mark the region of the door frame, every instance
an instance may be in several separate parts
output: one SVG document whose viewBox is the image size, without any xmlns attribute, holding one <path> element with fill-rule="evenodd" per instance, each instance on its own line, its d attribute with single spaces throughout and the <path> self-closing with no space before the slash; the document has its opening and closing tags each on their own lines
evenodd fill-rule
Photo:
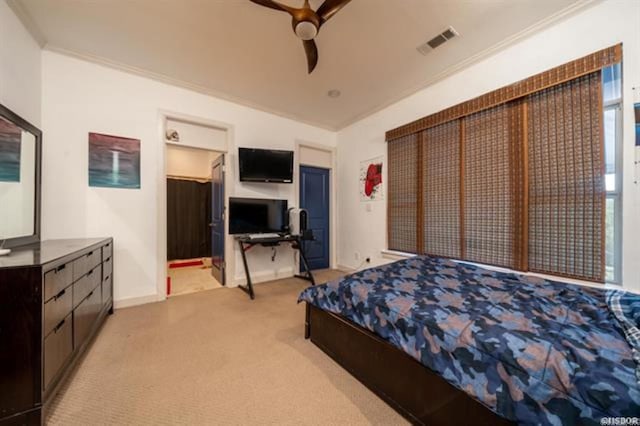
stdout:
<svg viewBox="0 0 640 426">
<path fill-rule="evenodd" d="M 329 267 L 332 269 L 337 269 L 337 205 L 337 182 L 336 173 L 337 167 L 336 148 L 322 144 L 296 139 L 295 144 L 294 167 L 294 182 L 296 182 L 294 200 L 296 208 L 300 206 L 300 166 L 306 166 L 323 168 L 329 170 L 330 193 L 329 220 L 329 225 L 330 229 L 329 236 Z M 306 148 L 330 154 L 330 165 L 322 164 L 311 161 L 300 162 L 300 150 Z M 300 270 L 299 257 L 295 255 L 295 271 Z"/>
<path fill-rule="evenodd" d="M 230 158 L 230 150 L 234 145 L 235 134 L 233 125 L 222 122 L 165 110 L 159 110 L 159 137 L 162 148 L 160 150 L 160 158 L 158 158 L 157 195 L 157 245 L 156 300 L 161 301 L 167 299 L 167 216 L 166 212 L 167 200 L 166 175 L 167 163 L 167 144 L 173 144 L 219 152 L 225 156 L 224 176 L 225 180 L 225 211 L 228 211 L 229 194 L 233 193 L 234 180 L 231 178 L 234 176 L 233 163 Z M 207 148 L 200 146 L 191 145 L 185 142 L 173 143 L 166 140 L 167 120 L 174 120 L 197 126 L 209 127 L 226 131 L 225 147 L 214 146 Z M 235 257 L 233 239 L 228 233 L 228 215 L 225 213 L 225 271 L 235 271 Z M 226 281 L 226 287 L 235 287 L 236 283 L 230 278 L 227 272 Z"/>
</svg>

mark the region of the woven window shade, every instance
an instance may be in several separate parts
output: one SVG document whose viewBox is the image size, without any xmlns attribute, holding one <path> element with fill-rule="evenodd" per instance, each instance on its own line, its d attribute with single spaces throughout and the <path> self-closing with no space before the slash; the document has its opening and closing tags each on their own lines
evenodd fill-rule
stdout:
<svg viewBox="0 0 640 426">
<path fill-rule="evenodd" d="M 417 182 L 418 174 L 418 136 L 414 134 L 397 139 L 388 144 L 388 249 L 413 253 L 417 253 L 417 199 L 416 195 L 418 186 Z"/>
<path fill-rule="evenodd" d="M 621 62 L 622 58 L 622 43 L 609 47 L 522 80 L 511 85 L 503 87 L 470 100 L 456 105 L 386 132 L 386 140 L 389 141 L 404 136 L 417 133 L 431 127 L 450 121 L 518 99 L 591 73 L 608 66 Z"/>
<path fill-rule="evenodd" d="M 522 216 L 524 191 L 522 167 L 522 109 L 519 102 L 512 102 L 464 117 L 464 192 L 464 235 L 463 256 L 466 260 L 518 269 L 522 261 L 521 254 L 523 227 Z"/>
<path fill-rule="evenodd" d="M 388 150 L 388 247 L 395 250 L 436 255 L 530 271 L 600 282 L 604 282 L 605 216 L 604 155 L 601 68 L 621 62 L 622 46 L 618 44 L 433 114 L 387 132 Z"/>
<path fill-rule="evenodd" d="M 532 271 L 596 281 L 604 282 L 604 215 L 605 207 L 604 162 L 602 134 L 601 72 L 599 71 L 538 93 L 528 97 L 528 121 L 529 179 L 530 184 L 529 201 L 529 267 Z"/>
<path fill-rule="evenodd" d="M 446 257 L 461 258 L 460 235 L 460 121 L 454 121 L 434 127 L 423 132 L 422 139 L 423 146 L 422 150 L 423 180 L 423 221 L 424 225 L 423 244 L 423 251 L 428 254 Z"/>
</svg>

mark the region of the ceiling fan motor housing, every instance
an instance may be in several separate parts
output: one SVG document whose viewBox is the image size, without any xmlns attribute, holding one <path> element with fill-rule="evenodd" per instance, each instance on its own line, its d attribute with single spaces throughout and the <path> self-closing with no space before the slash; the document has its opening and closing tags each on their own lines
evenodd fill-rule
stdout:
<svg viewBox="0 0 640 426">
<path fill-rule="evenodd" d="M 303 40 L 312 40 L 317 36 L 320 26 L 320 20 L 316 13 L 311 9 L 296 9 L 292 15 L 292 26 L 296 36 Z"/>
<path fill-rule="evenodd" d="M 315 38 L 318 32 L 317 27 L 312 23 L 308 21 L 302 21 L 297 24 L 294 29 L 295 32 L 298 37 L 303 40 L 311 40 Z"/>
</svg>

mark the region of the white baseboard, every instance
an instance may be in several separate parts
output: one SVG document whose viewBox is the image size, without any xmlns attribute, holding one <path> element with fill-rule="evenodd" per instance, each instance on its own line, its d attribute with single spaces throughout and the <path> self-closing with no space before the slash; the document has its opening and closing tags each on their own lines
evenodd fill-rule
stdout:
<svg viewBox="0 0 640 426">
<path fill-rule="evenodd" d="M 289 278 L 294 276 L 294 268 L 290 267 L 277 270 L 270 270 L 253 273 L 251 274 L 252 282 L 257 283 L 275 280 L 285 278 Z M 157 294 L 116 300 L 114 303 L 114 309 L 120 309 L 151 303 L 160 302 L 166 300 L 166 298 Z M 236 287 L 239 285 L 246 285 L 246 278 L 243 276 L 234 277 L 233 283 L 227 283 L 227 287 L 231 288 Z"/>
<path fill-rule="evenodd" d="M 348 273 L 352 273 L 356 271 L 356 269 L 350 266 L 339 264 L 338 264 L 336 268 L 338 270 L 342 272 Z"/>
<path fill-rule="evenodd" d="M 294 276 L 294 268 L 284 268 L 282 269 L 276 270 L 260 271 L 262 272 L 251 273 L 252 284 L 280 279 L 285 278 L 289 278 Z M 232 287 L 240 285 L 246 285 L 247 281 L 245 276 L 244 275 L 240 276 L 236 276 L 233 283 Z"/>
<path fill-rule="evenodd" d="M 158 302 L 164 300 L 164 298 L 160 299 L 156 293 L 152 295 L 142 296 L 123 299 L 114 301 L 114 309 L 119 309 L 131 307 L 145 304 Z"/>
</svg>

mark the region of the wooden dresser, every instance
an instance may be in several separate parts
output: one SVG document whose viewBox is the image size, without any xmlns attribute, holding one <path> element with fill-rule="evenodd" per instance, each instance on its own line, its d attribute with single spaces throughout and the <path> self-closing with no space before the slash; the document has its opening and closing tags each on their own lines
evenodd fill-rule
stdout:
<svg viewBox="0 0 640 426">
<path fill-rule="evenodd" d="M 56 390 L 85 351 L 109 313 L 113 313 L 113 240 L 109 238 L 93 239 L 50 240 L 14 249 L 9 256 L 0 257 L 0 426 L 42 424 L 50 401 Z"/>
</svg>

